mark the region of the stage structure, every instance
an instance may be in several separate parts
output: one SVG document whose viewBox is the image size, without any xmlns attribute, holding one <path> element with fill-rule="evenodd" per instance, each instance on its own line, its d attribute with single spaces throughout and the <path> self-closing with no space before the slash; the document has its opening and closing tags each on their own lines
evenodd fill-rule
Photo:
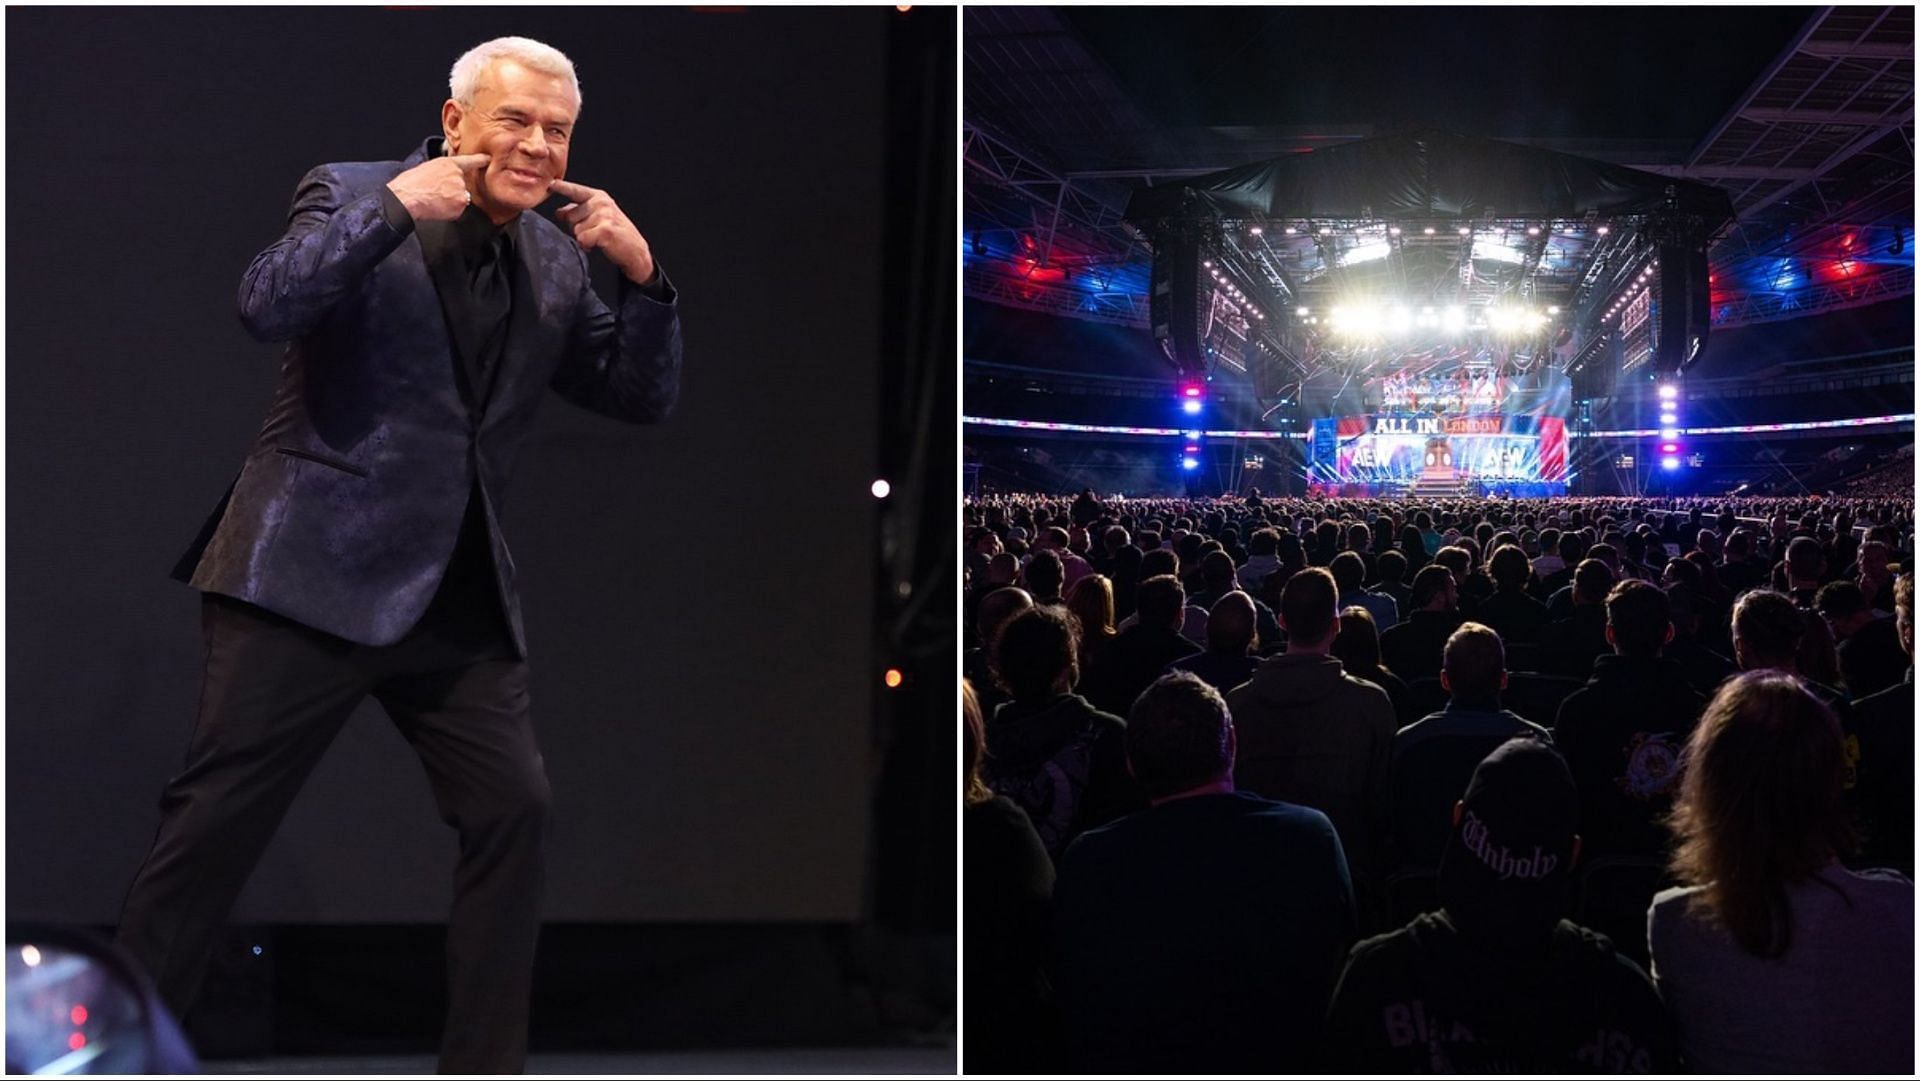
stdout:
<svg viewBox="0 0 1920 1081">
<path fill-rule="evenodd" d="M 1710 320 L 1707 248 L 1734 220 L 1729 197 L 1720 189 L 1553 151 L 1442 132 L 1417 132 L 1340 145 L 1134 191 L 1125 218 L 1155 246 L 1149 319 L 1181 386 L 1244 384 L 1259 408 L 1242 426 L 1309 436 L 1302 467 L 1308 484 L 1371 492 L 1509 491 L 1524 494 L 1638 489 L 1640 482 L 1603 474 L 1634 456 L 1581 436 L 1584 411 L 1641 380 L 1677 387 L 1706 347 Z M 1671 441 L 1662 433 L 1662 444 L 1638 449 L 1651 460 Z"/>
</svg>

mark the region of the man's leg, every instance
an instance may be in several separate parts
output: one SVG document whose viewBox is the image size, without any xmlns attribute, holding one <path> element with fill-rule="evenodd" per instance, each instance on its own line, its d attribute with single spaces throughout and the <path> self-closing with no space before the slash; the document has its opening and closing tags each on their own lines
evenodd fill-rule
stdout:
<svg viewBox="0 0 1920 1081">
<path fill-rule="evenodd" d="M 367 678 L 355 669 L 354 645 L 243 603 L 208 594 L 203 600 L 202 621 L 207 653 L 199 710 L 184 769 L 167 784 L 161 800 L 162 819 L 155 843 L 131 886 L 119 923 L 118 940 L 146 968 L 170 1010 L 183 1017 L 199 990 L 213 939 L 302 784 L 368 689 Z"/>
<path fill-rule="evenodd" d="M 495 658 L 441 672 L 393 676 L 381 682 L 373 692 L 423 760 L 442 818 L 458 831 L 460 851 L 447 941 L 449 1005 L 439 1067 L 442 1072 L 506 1073 L 524 1070 L 533 963 L 539 927 L 543 869 L 542 848 L 550 791 L 531 723 L 527 665 L 517 660 Z"/>
</svg>

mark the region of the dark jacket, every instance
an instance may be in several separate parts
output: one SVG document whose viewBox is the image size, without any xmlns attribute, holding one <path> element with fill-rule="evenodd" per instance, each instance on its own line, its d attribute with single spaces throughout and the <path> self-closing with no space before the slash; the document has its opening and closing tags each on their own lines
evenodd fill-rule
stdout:
<svg viewBox="0 0 1920 1081">
<path fill-rule="evenodd" d="M 1408 681 L 1439 676 L 1442 665 L 1444 647 L 1448 638 L 1466 620 L 1459 612 L 1435 612 L 1422 610 L 1411 612 L 1397 624 L 1382 633 L 1380 639 L 1382 664 L 1403 679 Z"/>
<path fill-rule="evenodd" d="M 1672 1073 L 1679 1068 L 1674 1029 L 1645 971 L 1616 952 L 1609 939 L 1562 919 L 1537 952 L 1482 948 L 1456 929 L 1443 911 L 1420 916 L 1400 930 L 1356 944 L 1331 1004 L 1325 1068 L 1329 1071 L 1393 1075 L 1431 1073 L 1529 1074 L 1606 1073 Z"/>
<path fill-rule="evenodd" d="M 1553 731 L 1555 744 L 1568 764 L 1578 792 L 1583 853 L 1592 858 L 1613 855 L 1659 855 L 1666 851 L 1669 837 L 1663 821 L 1679 788 L 1681 754 L 1708 701 L 1691 687 L 1681 666 L 1672 660 L 1608 655 L 1597 658 L 1590 681 L 1562 702 Z"/>
<path fill-rule="evenodd" d="M 1903 683 L 1853 703 L 1846 736 L 1848 757 L 1854 763 L 1855 783 L 1850 795 L 1862 841 L 1861 853 L 1851 864 L 1863 867 L 1890 867 L 1912 878 L 1915 868 L 1914 832 L 1914 743 L 1915 709 L 1913 670 L 1909 668 Z"/>
<path fill-rule="evenodd" d="M 1108 822 L 1143 805 L 1125 765 L 1125 721 L 1096 709 L 1078 694 L 1063 694 L 1039 701 L 1012 701 L 999 706 L 987 726 L 987 755 L 982 768 L 983 779 L 996 793 L 1008 797 L 1026 813 L 1050 855 L 1056 858 L 1082 831 Z"/>
<path fill-rule="evenodd" d="M 1852 699 L 1863 698 L 1895 686 L 1901 682 L 1910 661 L 1901 646 L 1895 619 L 1884 617 L 1869 622 L 1836 646 L 1836 652 L 1845 689 Z"/>
<path fill-rule="evenodd" d="M 1585 680 L 1592 675 L 1594 659 L 1611 653 L 1612 649 L 1605 636 L 1606 612 L 1602 604 L 1575 606 L 1569 619 L 1549 624 L 1543 632 L 1540 644 L 1540 665 L 1543 672 Z"/>
<path fill-rule="evenodd" d="M 1475 770 L 1485 757 L 1509 739 L 1530 735 L 1552 744 L 1549 731 L 1493 704 L 1482 708 L 1455 703 L 1400 730 L 1394 738 L 1390 772 L 1393 806 L 1393 833 L 1396 858 L 1402 868 L 1435 869 L 1452 831 L 1451 811 L 1464 794 Z"/>
<path fill-rule="evenodd" d="M 1077 690 L 1098 708 L 1124 718 L 1137 698 L 1172 662 L 1204 650 L 1200 645 L 1169 628 L 1136 624 L 1118 634 L 1089 665 Z"/>
<path fill-rule="evenodd" d="M 676 403 L 682 359 L 677 302 L 669 285 L 662 304 L 623 279 L 617 309 L 609 309 L 591 289 L 585 252 L 556 225 L 532 212 L 518 216 L 513 309 L 502 363 L 489 388 L 475 386 L 477 343 L 453 340 L 427 252 L 448 241 L 451 223 L 416 223 L 388 209 L 385 183 L 438 148 L 431 139 L 404 161 L 321 165 L 300 181 L 285 235 L 255 258 L 239 286 L 240 321 L 261 342 L 288 342 L 274 402 L 233 483 L 173 572 L 196 588 L 244 600 L 338 637 L 373 646 L 395 644 L 413 627 L 436 594 L 473 492 L 482 504 L 496 581 L 517 651 L 526 647 L 512 558 L 498 525 L 508 480 L 548 387 L 586 409 L 636 423 L 662 420 Z"/>
<path fill-rule="evenodd" d="M 1055 981 L 1071 1054 L 1070 1071 L 1094 1073 L 1196 1073 L 1301 1072 L 1309 1068 L 1340 962 L 1355 935 L 1354 902 L 1338 838 L 1324 814 L 1238 792 L 1176 799 L 1083 835 L 1062 859 L 1054 896 Z"/>
<path fill-rule="evenodd" d="M 1387 872 L 1385 845 L 1391 815 L 1389 769 L 1396 722 L 1390 698 L 1380 688 L 1347 675 L 1340 661 L 1331 657 L 1283 654 L 1266 659 L 1249 680 L 1226 695 L 1237 736 L 1236 782 L 1242 790 L 1320 810 L 1334 823 L 1355 879 L 1379 879 Z"/>
<path fill-rule="evenodd" d="M 1057 1070 L 1051 992 L 1045 973 L 1051 898 L 1055 877 L 1053 864 L 1023 810 L 1003 796 L 965 807 L 963 833 L 966 1015 L 969 1021 L 967 1055 L 969 1069 L 985 1073 Z"/>
<path fill-rule="evenodd" d="M 1523 589 L 1513 590 L 1498 590 L 1479 604 L 1476 619 L 1491 627 L 1508 643 L 1537 643 L 1547 623 L 1547 611 L 1545 605 L 1531 597 Z"/>
</svg>

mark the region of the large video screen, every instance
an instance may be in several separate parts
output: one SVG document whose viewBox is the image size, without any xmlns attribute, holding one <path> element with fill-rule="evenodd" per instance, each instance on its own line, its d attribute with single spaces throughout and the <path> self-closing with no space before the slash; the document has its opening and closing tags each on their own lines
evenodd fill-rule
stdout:
<svg viewBox="0 0 1920 1081">
<path fill-rule="evenodd" d="M 1567 421 L 1571 386 L 1562 373 L 1548 371 L 1511 376 L 1461 365 L 1437 372 L 1393 371 L 1371 378 L 1316 377 L 1303 387 L 1302 404 L 1311 424 L 1309 479 L 1317 483 L 1403 486 L 1422 481 L 1447 484 L 1564 483 L 1567 479 Z"/>
</svg>

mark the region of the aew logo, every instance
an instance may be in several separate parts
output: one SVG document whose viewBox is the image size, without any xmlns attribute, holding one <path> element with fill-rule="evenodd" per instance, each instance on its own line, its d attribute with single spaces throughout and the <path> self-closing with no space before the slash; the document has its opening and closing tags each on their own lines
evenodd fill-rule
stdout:
<svg viewBox="0 0 1920 1081">
<path fill-rule="evenodd" d="M 1487 826 L 1470 810 L 1465 814 L 1462 824 L 1462 839 L 1469 851 L 1497 874 L 1500 879 L 1517 878 L 1529 880 L 1544 878 L 1558 866 L 1558 858 L 1536 845 L 1532 856 L 1515 857 L 1505 846 L 1496 846 L 1489 841 Z"/>
</svg>

